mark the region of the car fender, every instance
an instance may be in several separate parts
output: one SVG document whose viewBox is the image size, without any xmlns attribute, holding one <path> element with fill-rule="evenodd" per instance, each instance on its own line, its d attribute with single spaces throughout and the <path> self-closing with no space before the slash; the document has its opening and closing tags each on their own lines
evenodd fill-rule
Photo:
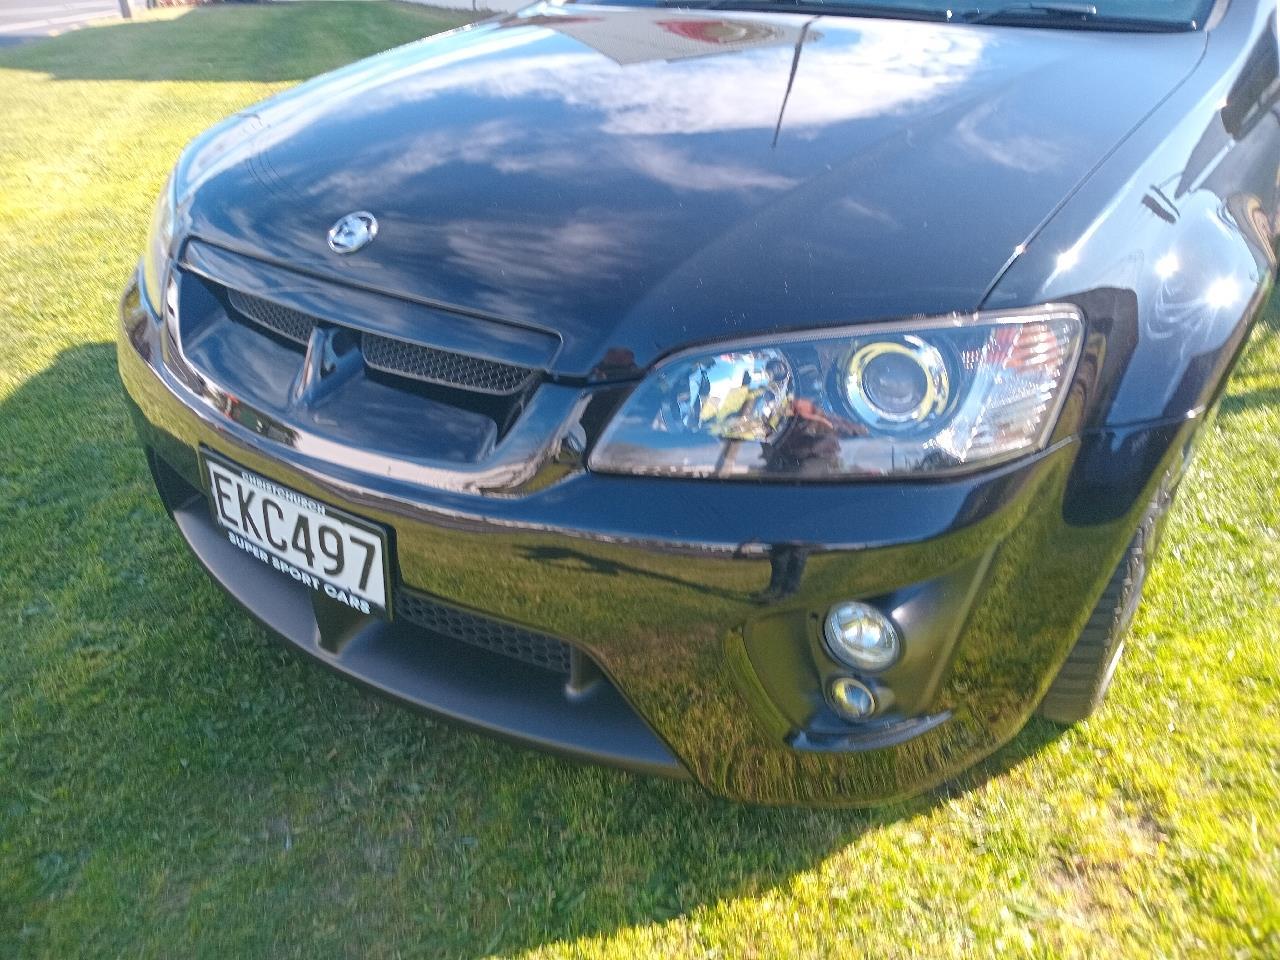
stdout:
<svg viewBox="0 0 1280 960">
<path fill-rule="evenodd" d="M 1089 350 L 1095 364 L 1076 426 L 1082 432 L 1168 423 L 1199 415 L 1216 401 L 1252 327 L 1265 305 L 1276 267 L 1277 182 L 1280 175 L 1280 77 L 1274 5 L 1233 3 L 1209 32 L 1202 62 L 1091 174 L 1014 256 L 985 299 L 985 308 L 1008 308 L 1049 301 L 1078 303 L 1087 319 Z"/>
</svg>

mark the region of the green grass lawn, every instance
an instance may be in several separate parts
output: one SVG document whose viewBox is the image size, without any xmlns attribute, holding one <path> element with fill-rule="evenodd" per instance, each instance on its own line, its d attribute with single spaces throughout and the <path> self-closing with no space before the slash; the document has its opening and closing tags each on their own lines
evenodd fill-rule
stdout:
<svg viewBox="0 0 1280 960">
<path fill-rule="evenodd" d="M 140 250 L 151 204 L 182 144 L 210 122 L 306 76 L 451 25 L 456 15 L 378 2 L 206 8 L 96 28 L 0 53 L 0 806 L 0 957 L 73 957 L 744 956 L 1280 956 L 1280 326 L 1274 313 L 1258 331 L 1183 491 L 1110 703 L 1095 720 L 1063 734 L 1038 721 L 987 766 L 931 796 L 866 813 L 747 808 L 708 798 L 695 788 L 574 765 L 481 739 L 381 703 L 281 651 L 198 571 L 155 499 L 118 393 L 112 343 L 116 297 Z"/>
</svg>

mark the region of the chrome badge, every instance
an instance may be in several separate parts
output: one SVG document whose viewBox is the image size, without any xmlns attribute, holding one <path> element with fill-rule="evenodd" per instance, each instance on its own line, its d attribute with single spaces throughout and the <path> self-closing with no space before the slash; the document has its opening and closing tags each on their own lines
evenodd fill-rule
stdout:
<svg viewBox="0 0 1280 960">
<path fill-rule="evenodd" d="M 329 247 L 336 253 L 345 255 L 357 252 L 369 244 L 377 236 L 378 226 L 376 218 L 368 211 L 357 211 L 340 218 L 329 230 L 327 237 Z"/>
</svg>

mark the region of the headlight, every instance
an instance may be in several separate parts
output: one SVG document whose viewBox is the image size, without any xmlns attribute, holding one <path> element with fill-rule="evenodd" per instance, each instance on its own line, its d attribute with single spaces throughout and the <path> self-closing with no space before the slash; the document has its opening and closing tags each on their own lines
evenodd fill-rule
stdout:
<svg viewBox="0 0 1280 960">
<path fill-rule="evenodd" d="M 265 128 L 258 114 L 240 113 L 229 117 L 199 134 L 181 153 L 155 205 L 147 241 L 143 265 L 145 296 L 153 311 L 160 315 L 163 306 L 169 263 L 174 252 L 173 245 L 179 209 L 186 210 L 192 191 L 200 182 L 239 160 L 254 137 Z"/>
<path fill-rule="evenodd" d="M 635 390 L 610 423 L 589 459 L 591 468 L 601 472 L 730 477 L 841 477 L 957 472 L 999 462 L 1042 448 L 1053 429 L 1082 340 L 1082 322 L 1073 307 L 1048 306 L 1019 312 L 912 321 L 899 324 L 818 332 L 683 353 L 660 364 Z"/>
<path fill-rule="evenodd" d="M 171 175 L 155 204 L 145 250 L 143 264 L 144 293 L 151 308 L 158 316 L 162 314 L 162 299 L 172 247 L 174 228 L 174 181 Z"/>
</svg>

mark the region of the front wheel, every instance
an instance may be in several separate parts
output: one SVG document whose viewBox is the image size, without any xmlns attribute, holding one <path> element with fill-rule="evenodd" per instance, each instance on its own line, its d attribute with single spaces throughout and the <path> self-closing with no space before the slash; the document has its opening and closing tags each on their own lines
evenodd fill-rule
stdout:
<svg viewBox="0 0 1280 960">
<path fill-rule="evenodd" d="M 1140 602 L 1151 556 L 1154 549 L 1159 520 L 1168 504 L 1168 498 L 1158 498 L 1165 501 L 1149 512 L 1103 592 L 1080 636 L 1054 678 L 1037 711 L 1040 716 L 1060 724 L 1074 724 L 1092 715 L 1101 705 L 1123 652 L 1126 636 Z"/>
<path fill-rule="evenodd" d="M 1139 530 L 1105 589 L 1092 613 L 1041 702 L 1037 711 L 1039 715 L 1056 723 L 1077 723 L 1095 712 L 1101 706 L 1124 651 L 1124 641 L 1142 596 L 1143 581 L 1147 579 L 1147 554 L 1143 547 L 1143 531 Z"/>
</svg>

